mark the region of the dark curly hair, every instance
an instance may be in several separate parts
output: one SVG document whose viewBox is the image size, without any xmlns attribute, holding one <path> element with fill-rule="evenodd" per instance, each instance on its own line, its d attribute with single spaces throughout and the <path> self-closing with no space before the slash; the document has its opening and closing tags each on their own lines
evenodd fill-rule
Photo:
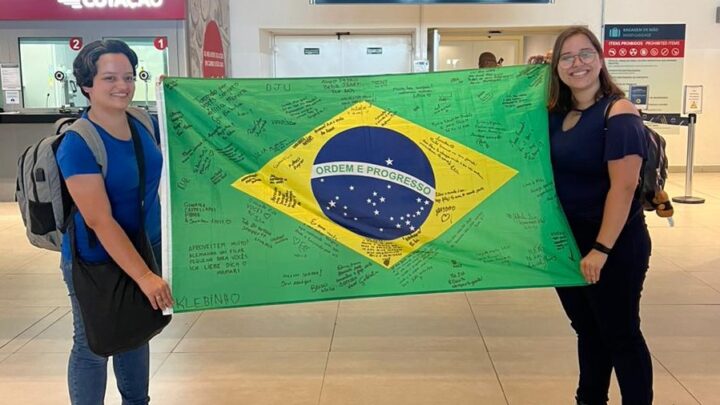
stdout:
<svg viewBox="0 0 720 405">
<path fill-rule="evenodd" d="M 80 86 L 82 94 L 89 99 L 89 95 L 83 90 L 83 87 L 92 87 L 94 78 L 97 74 L 97 61 L 103 54 L 114 53 L 126 55 L 133 69 L 133 76 L 136 76 L 136 69 L 138 62 L 138 58 L 135 52 L 123 41 L 111 39 L 94 41 L 85 46 L 78 54 L 73 63 L 73 73 L 76 79 L 76 83 Z"/>
</svg>

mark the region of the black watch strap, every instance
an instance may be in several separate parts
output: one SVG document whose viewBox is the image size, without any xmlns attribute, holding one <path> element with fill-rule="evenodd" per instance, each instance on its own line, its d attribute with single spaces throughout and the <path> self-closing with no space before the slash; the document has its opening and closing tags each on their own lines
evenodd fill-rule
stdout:
<svg viewBox="0 0 720 405">
<path fill-rule="evenodd" d="M 593 249 L 605 254 L 610 254 L 612 250 L 612 249 L 597 241 L 595 241 L 592 247 Z"/>
</svg>

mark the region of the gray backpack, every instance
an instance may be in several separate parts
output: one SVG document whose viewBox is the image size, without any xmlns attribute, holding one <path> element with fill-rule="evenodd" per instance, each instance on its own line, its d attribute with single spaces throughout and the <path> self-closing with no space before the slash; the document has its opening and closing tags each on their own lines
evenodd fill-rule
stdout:
<svg viewBox="0 0 720 405">
<path fill-rule="evenodd" d="M 94 125 L 88 119 L 62 118 L 55 123 L 55 134 L 45 138 L 27 148 L 19 158 L 16 185 L 16 197 L 29 241 L 34 246 L 50 250 L 60 251 L 64 227 L 72 209 L 73 203 L 57 164 L 56 153 L 62 139 L 67 131 L 74 131 L 82 137 L 89 147 L 102 171 L 102 176 L 106 177 L 107 155 L 103 142 Z M 153 121 L 147 111 L 142 108 L 130 107 L 126 111 L 138 121 L 155 137 Z"/>
</svg>

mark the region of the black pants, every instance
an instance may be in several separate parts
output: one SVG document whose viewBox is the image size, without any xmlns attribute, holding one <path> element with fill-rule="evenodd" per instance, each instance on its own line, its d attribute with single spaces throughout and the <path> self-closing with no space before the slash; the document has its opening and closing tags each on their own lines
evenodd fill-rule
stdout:
<svg viewBox="0 0 720 405">
<path fill-rule="evenodd" d="M 650 354 L 640 328 L 640 300 L 642 288 L 648 266 L 651 244 L 643 214 L 639 213 L 625 225 L 601 273 L 599 282 L 591 286 L 560 288 L 556 289 L 562 304 L 578 337 L 578 352 L 580 373 L 577 399 L 589 405 L 606 404 L 612 369 L 615 369 L 624 405 L 638 405 L 651 404 L 653 399 L 652 382 L 652 366 Z M 598 234 L 600 224 L 592 221 L 570 219 L 570 224 L 582 254 L 587 254 Z"/>
</svg>

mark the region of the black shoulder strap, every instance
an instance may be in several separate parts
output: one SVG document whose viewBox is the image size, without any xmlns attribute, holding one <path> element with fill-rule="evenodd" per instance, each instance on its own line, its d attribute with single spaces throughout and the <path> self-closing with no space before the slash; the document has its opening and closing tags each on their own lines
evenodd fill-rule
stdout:
<svg viewBox="0 0 720 405">
<path fill-rule="evenodd" d="M 145 163 L 142 142 L 136 129 L 128 113 L 128 124 L 130 128 L 132 138 L 135 151 L 136 160 L 138 168 L 139 183 L 138 206 L 140 207 L 139 214 L 140 231 L 144 232 L 145 221 L 144 219 L 145 181 Z M 71 251 L 73 256 L 76 255 L 76 243 L 74 229 L 74 223 L 73 219 L 74 215 L 78 210 L 74 203 L 66 225 L 70 232 Z M 94 248 L 97 244 L 97 237 L 94 232 L 85 224 L 89 245 Z"/>
<path fill-rule="evenodd" d="M 135 153 L 136 160 L 138 168 L 139 182 L 138 204 L 140 208 L 140 229 L 144 230 L 144 216 L 145 194 L 145 163 L 142 142 L 135 126 L 131 120 L 128 113 L 128 123 L 130 127 Z"/>
<path fill-rule="evenodd" d="M 638 186 L 636 188 L 634 195 L 634 199 L 639 201 L 641 196 L 642 186 L 644 179 L 644 169 L 648 158 L 644 158 L 640 169 Z M 621 98 L 617 96 L 612 96 L 606 108 L 604 116 L 604 131 L 607 132 L 608 128 L 607 129 L 608 123 L 609 115 L 613 105 Z M 630 215 L 627 222 L 630 222 L 638 214 L 637 212 L 631 215 Z M 642 213 L 642 208 L 638 211 Z"/>
<path fill-rule="evenodd" d="M 126 111 L 130 116 L 142 124 L 142 125 L 152 137 L 155 143 L 159 145 L 160 136 L 155 130 L 155 126 L 154 121 L 148 111 L 140 107 L 129 106 Z"/>
<path fill-rule="evenodd" d="M 607 106 L 606 107 L 604 115 L 604 128 L 607 132 L 607 128 L 609 116 L 611 110 L 613 106 L 620 98 L 616 96 L 611 96 L 610 100 Z"/>
</svg>

